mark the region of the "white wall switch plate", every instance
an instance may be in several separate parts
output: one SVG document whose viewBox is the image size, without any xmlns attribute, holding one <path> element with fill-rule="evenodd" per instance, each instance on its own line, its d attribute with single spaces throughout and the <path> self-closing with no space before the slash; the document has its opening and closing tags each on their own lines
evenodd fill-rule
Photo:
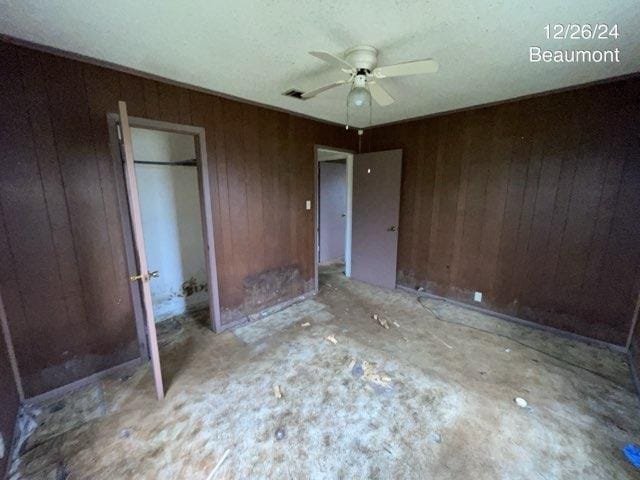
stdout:
<svg viewBox="0 0 640 480">
<path fill-rule="evenodd" d="M 308 200 L 306 202 L 306 210 L 311 210 L 311 202 L 312 201 Z"/>
<path fill-rule="evenodd" d="M 482 293 L 477 291 L 474 294 L 474 301 L 478 302 L 482 302 Z"/>
</svg>

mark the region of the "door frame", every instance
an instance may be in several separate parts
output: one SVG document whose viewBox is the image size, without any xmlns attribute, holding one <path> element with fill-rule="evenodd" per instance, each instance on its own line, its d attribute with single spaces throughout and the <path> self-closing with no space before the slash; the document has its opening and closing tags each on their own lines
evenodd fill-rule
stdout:
<svg viewBox="0 0 640 480">
<path fill-rule="evenodd" d="M 206 147 L 206 137 L 204 127 L 179 124 L 138 117 L 128 116 L 130 128 L 137 128 L 189 135 L 194 137 L 195 144 L 200 205 L 208 285 L 210 321 L 209 326 L 215 333 L 222 330 L 220 313 L 219 288 L 215 250 L 214 223 L 209 168 Z M 123 181 L 122 161 L 119 144 L 117 127 L 120 118 L 118 113 L 107 113 L 107 119 L 109 128 L 111 149 L 117 176 L 118 197 L 122 219 L 127 261 L 127 266 L 130 272 L 136 272 L 138 268 L 135 255 L 135 248 L 127 197 L 126 185 Z M 148 352 L 146 336 L 144 328 L 144 318 L 143 305 L 139 288 L 136 282 L 130 282 L 141 354 L 144 358 L 148 358 Z"/>
<path fill-rule="evenodd" d="M 351 277 L 352 213 L 353 183 L 353 164 L 355 152 L 352 150 L 316 144 L 314 147 L 314 200 L 315 204 L 314 221 L 314 289 L 317 294 L 319 287 L 318 271 L 319 257 L 319 210 L 320 206 L 319 201 L 319 167 L 321 162 L 326 160 L 320 160 L 318 154 L 319 150 L 328 150 L 345 154 L 346 158 L 347 205 L 345 232 L 345 276 Z"/>
</svg>

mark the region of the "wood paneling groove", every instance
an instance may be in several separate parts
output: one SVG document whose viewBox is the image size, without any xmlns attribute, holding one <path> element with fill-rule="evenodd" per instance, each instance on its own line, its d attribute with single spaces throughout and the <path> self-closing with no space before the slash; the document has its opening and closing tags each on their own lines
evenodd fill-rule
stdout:
<svg viewBox="0 0 640 480">
<path fill-rule="evenodd" d="M 211 173 L 209 179 L 212 193 L 220 296 L 224 324 L 232 323 L 258 310 L 309 290 L 313 283 L 313 212 L 304 210 L 304 200 L 313 198 L 314 143 L 353 149 L 357 134 L 331 125 L 173 85 L 5 43 L 0 43 L 2 93 L 0 210 L 3 224 L 0 234 L 2 261 L 0 283 L 28 398 L 138 356 L 136 332 L 128 280 L 124 235 L 131 233 L 122 224 L 118 193 L 124 184 L 120 168 L 114 168 L 107 125 L 107 114 L 116 111 L 118 99 L 126 101 L 131 116 L 204 127 Z"/>
<path fill-rule="evenodd" d="M 365 142 L 371 151 L 402 148 L 404 156 L 398 263 L 398 284 L 414 288 L 421 285 L 430 292 L 471 303 L 476 290 L 483 292 L 483 307 L 622 346 L 626 341 L 640 281 L 640 144 L 637 133 L 640 122 L 640 79 L 636 78 L 487 107 L 370 129 Z"/>
</svg>

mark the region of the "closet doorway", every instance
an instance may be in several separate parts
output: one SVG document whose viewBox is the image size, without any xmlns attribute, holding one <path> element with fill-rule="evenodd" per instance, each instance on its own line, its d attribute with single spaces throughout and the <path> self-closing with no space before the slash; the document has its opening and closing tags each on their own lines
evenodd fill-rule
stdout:
<svg viewBox="0 0 640 480">
<path fill-rule="evenodd" d="M 156 323 L 187 313 L 208 308 L 208 287 L 197 168 L 194 139 L 192 135 L 135 127 L 131 127 L 131 134 L 143 234 L 148 266 L 153 278 L 150 285 L 154 316 Z"/>
<path fill-rule="evenodd" d="M 214 331 L 220 331 L 220 312 L 213 232 L 212 200 L 210 190 L 204 128 L 170 123 L 127 116 L 126 102 L 119 102 L 119 114 L 110 114 L 108 118 L 114 152 L 116 174 L 121 180 L 118 191 L 136 321 L 142 356 L 151 360 L 158 398 L 164 398 L 164 388 L 161 370 L 156 324 L 200 309 Z"/>
</svg>

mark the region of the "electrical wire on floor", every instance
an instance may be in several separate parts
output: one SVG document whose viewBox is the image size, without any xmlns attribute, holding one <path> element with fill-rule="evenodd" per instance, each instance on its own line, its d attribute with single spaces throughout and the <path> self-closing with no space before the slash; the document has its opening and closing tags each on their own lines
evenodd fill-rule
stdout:
<svg viewBox="0 0 640 480">
<path fill-rule="evenodd" d="M 432 308 L 426 305 L 423 300 L 427 300 L 428 298 L 419 295 L 416 297 L 419 304 L 430 313 L 436 320 L 446 323 L 453 324 L 473 330 L 503 338 L 504 338 L 524 347 L 546 356 L 557 361 L 575 368 L 585 371 L 614 384 L 626 390 L 628 389 L 616 381 L 600 373 L 583 366 L 571 362 L 539 349 L 523 342 L 508 335 L 480 328 L 463 323 L 450 320 L 444 318 Z M 431 301 L 436 301 L 442 304 L 446 304 L 447 300 L 435 300 L 431 299 Z"/>
</svg>

